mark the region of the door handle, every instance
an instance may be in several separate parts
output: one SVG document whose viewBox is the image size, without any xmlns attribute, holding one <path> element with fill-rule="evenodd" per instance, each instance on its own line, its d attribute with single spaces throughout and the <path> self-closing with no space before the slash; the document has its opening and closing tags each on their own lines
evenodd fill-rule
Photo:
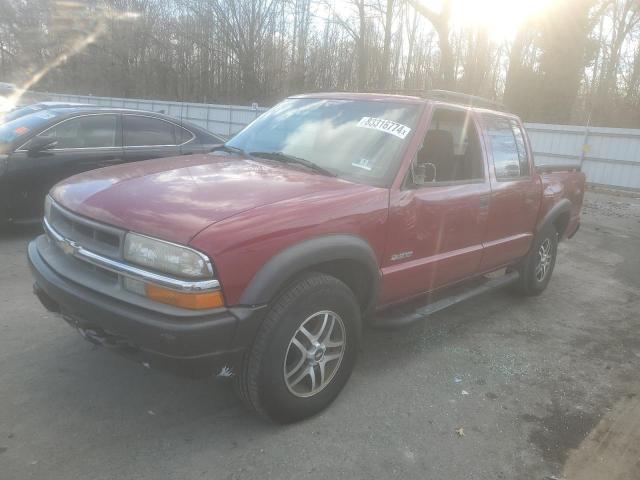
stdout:
<svg viewBox="0 0 640 480">
<path fill-rule="evenodd" d="M 479 207 L 482 212 L 489 210 L 490 201 L 490 197 L 487 195 L 488 196 L 483 196 L 479 198 Z"/>
</svg>

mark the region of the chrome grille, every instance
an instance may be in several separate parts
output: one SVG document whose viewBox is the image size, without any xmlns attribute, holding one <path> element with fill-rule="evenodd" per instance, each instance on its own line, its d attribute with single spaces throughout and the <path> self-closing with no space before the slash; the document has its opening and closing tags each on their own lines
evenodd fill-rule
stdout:
<svg viewBox="0 0 640 480">
<path fill-rule="evenodd" d="M 127 277 L 147 283 L 151 283 L 171 289 L 186 292 L 198 292 L 213 291 L 220 288 L 220 282 L 214 278 L 191 281 L 177 278 L 158 272 L 150 271 L 123 260 L 123 248 L 126 231 L 90 220 L 70 212 L 49 199 L 45 205 L 45 216 L 43 225 L 51 244 L 55 245 L 60 257 L 73 263 L 73 270 L 86 279 L 99 277 L 104 284 L 119 285 L 122 278 Z M 92 273 L 94 277 L 87 277 L 86 273 Z"/>
<path fill-rule="evenodd" d="M 94 222 L 74 214 L 62 208 L 54 202 L 51 207 L 51 212 L 48 220 L 51 226 L 62 236 L 79 244 L 92 251 L 106 256 L 112 258 L 119 258 L 121 255 L 121 246 L 123 242 L 125 232 L 118 229 Z"/>
</svg>

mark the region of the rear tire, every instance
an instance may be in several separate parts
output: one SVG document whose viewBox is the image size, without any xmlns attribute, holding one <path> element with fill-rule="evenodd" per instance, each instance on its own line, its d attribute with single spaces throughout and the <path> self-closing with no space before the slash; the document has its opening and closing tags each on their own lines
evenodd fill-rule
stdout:
<svg viewBox="0 0 640 480">
<path fill-rule="evenodd" d="M 530 252 L 524 260 L 519 268 L 520 277 L 515 286 L 517 293 L 526 296 L 536 296 L 542 293 L 546 288 L 552 275 L 556 260 L 557 254 L 558 234 L 552 223 L 540 230 L 536 236 Z"/>
<path fill-rule="evenodd" d="M 311 272 L 299 277 L 277 298 L 264 319 L 251 348 L 247 351 L 241 368 L 234 380 L 234 389 L 246 407 L 277 423 L 290 423 L 312 416 L 327 407 L 338 395 L 346 383 L 354 367 L 358 351 L 361 329 L 360 309 L 353 293 L 344 283 L 332 276 Z"/>
</svg>

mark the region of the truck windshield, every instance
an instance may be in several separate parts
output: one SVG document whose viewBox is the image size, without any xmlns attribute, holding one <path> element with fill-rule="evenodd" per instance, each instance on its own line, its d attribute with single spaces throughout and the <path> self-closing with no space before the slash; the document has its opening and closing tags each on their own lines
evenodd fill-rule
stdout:
<svg viewBox="0 0 640 480">
<path fill-rule="evenodd" d="M 396 173 L 400 157 L 412 135 L 419 115 L 419 105 L 372 101 L 320 99 L 287 99 L 264 114 L 233 138 L 225 145 L 242 150 L 247 153 L 260 152 L 260 158 L 267 157 L 277 162 L 278 155 L 267 156 L 265 152 L 277 153 L 306 160 L 342 178 L 361 183 L 377 186 L 389 186 Z"/>
</svg>

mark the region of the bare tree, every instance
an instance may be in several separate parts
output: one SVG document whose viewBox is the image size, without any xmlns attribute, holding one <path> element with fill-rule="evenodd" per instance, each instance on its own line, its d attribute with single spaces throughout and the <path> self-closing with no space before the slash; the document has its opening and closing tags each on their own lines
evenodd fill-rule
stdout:
<svg viewBox="0 0 640 480">
<path fill-rule="evenodd" d="M 494 41 L 483 26 L 460 26 L 453 17 L 452 0 L 443 0 L 441 9 L 432 9 L 420 0 L 165 0 L 82 0 L 73 3 L 50 0 L 0 0 L 0 80 L 23 84 L 37 78 L 36 89 L 64 92 L 219 103 L 272 103 L 289 94 L 310 90 L 359 90 L 400 87 L 407 89 L 449 88 L 502 99 L 525 119 L 552 122 L 583 122 L 591 114 L 592 123 L 637 127 L 640 123 L 640 3 L 636 0 L 558 0 L 546 11 L 519 26 L 518 34 L 511 41 Z"/>
<path fill-rule="evenodd" d="M 442 88 L 452 88 L 454 83 L 454 71 L 453 67 L 454 63 L 452 48 L 449 40 L 450 30 L 451 10 L 452 4 L 451 0 L 443 0 L 441 12 L 437 12 L 421 3 L 416 0 L 409 0 L 409 3 L 423 16 L 431 23 L 438 35 L 440 51 L 440 59 L 438 75 L 438 85 Z"/>
</svg>

